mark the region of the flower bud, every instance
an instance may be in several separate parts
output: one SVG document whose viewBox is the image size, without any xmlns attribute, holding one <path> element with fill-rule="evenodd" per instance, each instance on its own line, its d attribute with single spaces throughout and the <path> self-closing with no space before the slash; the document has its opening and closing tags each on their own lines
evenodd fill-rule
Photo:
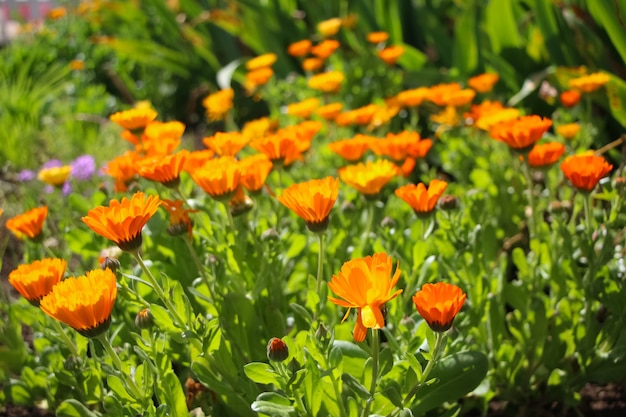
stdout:
<svg viewBox="0 0 626 417">
<path fill-rule="evenodd" d="M 117 271 L 121 266 L 120 262 L 117 258 L 109 257 L 107 256 L 101 264 L 101 269 L 106 270 L 107 268 L 111 270 L 112 272 L 116 273 Z"/>
<path fill-rule="evenodd" d="M 449 211 L 456 210 L 459 206 L 459 200 L 457 197 L 450 195 L 444 195 L 446 196 L 442 196 L 439 202 L 439 206 L 441 210 Z"/>
<path fill-rule="evenodd" d="M 269 342 L 267 346 L 267 356 L 268 360 L 277 362 L 281 362 L 287 359 L 289 355 L 289 351 L 287 346 L 285 342 L 281 339 L 274 337 Z"/>
<path fill-rule="evenodd" d="M 262 241 L 274 241 L 279 240 L 279 236 L 278 232 L 274 229 L 270 228 L 261 233 L 261 237 L 260 235 Z"/>
<path fill-rule="evenodd" d="M 138 328 L 143 329 L 149 329 L 154 323 L 153 317 L 149 309 L 150 308 L 145 308 L 138 312 L 135 318 L 135 323 Z"/>
<path fill-rule="evenodd" d="M 69 355 L 65 360 L 63 364 L 64 369 L 71 372 L 75 371 L 80 369 L 82 365 L 82 360 L 79 356 L 73 355 Z"/>
</svg>

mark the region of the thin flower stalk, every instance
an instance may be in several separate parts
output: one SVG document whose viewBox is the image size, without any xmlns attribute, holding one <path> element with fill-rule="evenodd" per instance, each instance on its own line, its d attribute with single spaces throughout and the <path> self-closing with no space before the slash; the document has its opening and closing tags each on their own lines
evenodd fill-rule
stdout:
<svg viewBox="0 0 626 417">
<path fill-rule="evenodd" d="M 124 371 L 123 363 L 122 362 L 118 355 L 112 347 L 110 342 L 105 332 L 96 337 L 100 342 L 111 359 L 117 371 L 121 374 L 123 379 L 127 386 L 132 392 L 134 397 L 138 400 L 143 398 L 143 392 L 137 385 L 130 375 L 125 372 Z"/>
<path fill-rule="evenodd" d="M 206 286 L 209 293 L 209 298 L 214 305 L 215 301 L 213 295 L 214 291 L 213 291 L 211 283 L 205 269 L 200 260 L 193 246 L 191 239 L 188 235 L 182 235 L 183 239 L 197 268 Z"/>
<path fill-rule="evenodd" d="M 376 391 L 377 386 L 377 382 L 379 358 L 380 342 L 379 337 L 379 329 L 373 329 L 372 334 L 371 342 L 372 354 L 372 377 L 370 388 L 370 397 L 367 399 L 365 408 L 364 408 L 361 416 L 366 417 L 370 415 L 371 406 L 374 400 L 374 396 Z"/>
</svg>

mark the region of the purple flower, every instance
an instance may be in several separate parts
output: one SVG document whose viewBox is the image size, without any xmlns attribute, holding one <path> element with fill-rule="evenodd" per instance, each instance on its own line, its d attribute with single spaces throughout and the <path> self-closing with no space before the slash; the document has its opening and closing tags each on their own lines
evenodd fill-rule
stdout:
<svg viewBox="0 0 626 417">
<path fill-rule="evenodd" d="M 54 159 L 48 161 L 42 165 L 41 169 L 53 168 L 54 167 L 59 167 L 63 166 L 63 164 L 60 160 Z"/>
<path fill-rule="evenodd" d="M 82 155 L 75 159 L 71 164 L 72 171 L 71 172 L 71 176 L 79 180 L 89 180 L 94 174 L 96 170 L 96 166 L 94 157 L 90 155 Z"/>
<path fill-rule="evenodd" d="M 21 171 L 20 171 L 17 176 L 17 180 L 21 182 L 25 182 L 33 180 L 36 176 L 35 172 L 31 170 L 25 169 Z"/>
</svg>

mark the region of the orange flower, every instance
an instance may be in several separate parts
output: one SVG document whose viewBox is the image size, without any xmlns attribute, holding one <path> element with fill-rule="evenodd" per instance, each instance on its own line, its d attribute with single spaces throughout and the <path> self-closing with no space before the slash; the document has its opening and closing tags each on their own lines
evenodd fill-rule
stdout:
<svg viewBox="0 0 626 417">
<path fill-rule="evenodd" d="M 514 108 L 504 108 L 482 116 L 477 120 L 475 122 L 475 126 L 483 130 L 489 130 L 493 127 L 500 123 L 508 121 L 515 119 L 519 116 L 519 110 Z"/>
<path fill-rule="evenodd" d="M 444 332 L 450 329 L 456 316 L 460 311 L 466 299 L 466 294 L 458 287 L 452 284 L 440 282 L 433 284 L 424 284 L 421 290 L 417 291 L 412 298 L 416 308 L 419 313 L 433 331 L 438 332 Z"/>
<path fill-rule="evenodd" d="M 228 209 L 229 209 L 233 217 L 236 217 L 244 214 L 248 212 L 253 208 L 254 204 L 252 199 L 244 192 L 243 187 L 239 186 L 235 191 L 233 196 L 230 200 Z"/>
<path fill-rule="evenodd" d="M 392 46 L 385 48 L 378 52 L 378 56 L 388 65 L 395 65 L 398 60 L 404 53 L 404 47 L 399 45 L 395 45 L 397 46 Z"/>
<path fill-rule="evenodd" d="M 253 89 L 266 84 L 270 80 L 274 74 L 273 70 L 270 68 L 261 68 L 248 72 L 246 75 L 246 86 L 248 86 L 248 90 L 253 90 Z"/>
<path fill-rule="evenodd" d="M 71 60 L 69 64 L 71 70 L 72 69 L 74 71 L 80 71 L 84 69 L 85 67 L 85 62 L 82 60 Z"/>
<path fill-rule="evenodd" d="M 48 315 L 68 325 L 85 337 L 95 337 L 107 330 L 111 321 L 111 313 L 116 300 L 117 293 L 116 278 L 114 272 L 107 268 L 89 271 L 85 276 L 71 277 L 55 285 L 50 293 L 41 300 L 40 307 Z"/>
<path fill-rule="evenodd" d="M 429 89 L 425 87 L 421 87 L 417 88 L 403 91 L 397 94 L 397 99 L 399 103 L 403 106 L 408 107 L 415 107 L 421 105 L 424 100 L 428 98 L 429 93 Z"/>
<path fill-rule="evenodd" d="M 452 93 L 461 90 L 461 85 L 458 83 L 448 83 L 446 84 L 438 84 L 430 87 L 427 96 L 428 100 L 440 106 L 445 106 L 447 102 L 447 97 Z"/>
<path fill-rule="evenodd" d="M 183 170 L 190 173 L 196 170 L 215 157 L 215 152 L 210 149 L 205 149 L 203 150 L 193 151 L 188 154 L 184 165 Z"/>
<path fill-rule="evenodd" d="M 285 134 L 282 132 L 254 140 L 250 144 L 251 147 L 264 154 L 275 164 L 286 166 L 291 165 L 294 161 L 302 159 L 301 151 L 299 150 L 296 137 L 292 134 Z"/>
<path fill-rule="evenodd" d="M 181 200 L 171 201 L 173 200 L 162 199 L 162 206 L 166 209 L 170 216 L 169 225 L 167 230 L 169 234 L 175 236 L 180 235 L 186 232 L 188 233 L 190 238 L 193 238 L 192 230 L 193 226 L 193 222 L 189 216 L 189 213 L 197 212 L 200 210 L 184 209 L 183 206 L 185 202 Z"/>
<path fill-rule="evenodd" d="M 435 179 L 430 182 L 428 189 L 424 183 L 406 185 L 395 190 L 395 194 L 411 206 L 418 217 L 422 217 L 427 216 L 433 212 L 438 201 L 447 187 L 447 182 Z"/>
<path fill-rule="evenodd" d="M 50 185 L 57 187 L 63 186 L 69 177 L 72 169 L 70 165 L 64 165 L 66 166 L 46 168 L 40 170 L 37 175 L 38 179 Z"/>
<path fill-rule="evenodd" d="M 539 167 L 546 167 L 556 163 L 565 152 L 566 148 L 563 144 L 556 142 L 550 142 L 543 144 L 534 146 L 528 155 L 528 162 L 530 166 L 538 168 Z"/>
<path fill-rule="evenodd" d="M 552 125 L 552 120 L 535 115 L 521 117 L 515 120 L 506 121 L 498 124 L 490 130 L 490 136 L 499 141 L 506 143 L 511 148 L 520 152 L 525 152 L 531 149 L 534 145 Z"/>
<path fill-rule="evenodd" d="M 142 236 L 141 232 L 143 227 L 156 212 L 161 203 L 161 201 L 158 196 L 152 196 L 146 197 L 143 192 L 137 192 L 130 199 L 124 198 L 120 201 L 115 199 L 111 200 L 108 207 L 104 206 L 97 207 L 89 211 L 86 216 L 81 219 L 84 223 L 96 233 L 116 243 L 123 251 L 134 252 L 140 248 L 142 241 Z"/>
<path fill-rule="evenodd" d="M 290 104 L 287 107 L 287 114 L 292 115 L 303 118 L 309 118 L 312 114 L 319 106 L 319 99 L 315 98 L 309 98 L 299 102 Z"/>
<path fill-rule="evenodd" d="M 334 53 L 334 52 L 340 45 L 338 41 L 329 39 L 321 42 L 317 45 L 311 48 L 311 53 L 317 57 L 323 60 L 327 59 L 331 55 Z"/>
<path fill-rule="evenodd" d="M 38 306 L 42 298 L 49 293 L 56 284 L 61 281 L 65 272 L 67 264 L 65 260 L 59 259 L 47 258 L 35 261 L 30 264 L 23 264 L 19 266 L 9 274 L 8 281 L 20 294 L 34 306 Z"/>
<path fill-rule="evenodd" d="M 205 192 L 215 199 L 224 202 L 228 202 L 239 185 L 241 173 L 239 164 L 233 157 L 222 157 L 210 160 L 202 166 L 191 173 L 192 178 L 196 184 L 200 186 Z"/>
<path fill-rule="evenodd" d="M 480 93 L 487 93 L 491 91 L 499 79 L 499 75 L 494 73 L 484 73 L 471 78 L 468 81 L 468 85 L 473 89 Z"/>
<path fill-rule="evenodd" d="M 277 126 L 277 122 L 272 120 L 267 117 L 263 117 L 261 118 L 252 120 L 245 123 L 241 131 L 242 135 L 249 140 L 262 137 L 271 132 L 274 131 Z"/>
<path fill-rule="evenodd" d="M 587 152 L 582 154 L 567 157 L 561 164 L 561 169 L 566 177 L 574 187 L 583 192 L 591 192 L 603 177 L 607 176 L 611 171 L 613 166 L 606 161 L 603 157 L 595 155 L 591 152 Z"/>
<path fill-rule="evenodd" d="M 399 167 L 399 172 L 406 178 L 408 178 L 412 173 L 416 165 L 416 161 L 415 159 L 411 157 L 407 157 L 404 161 Z"/>
<path fill-rule="evenodd" d="M 559 126 L 555 128 L 556 133 L 566 139 L 570 140 L 574 138 L 580 131 L 581 127 L 579 123 L 570 123 L 564 124 Z"/>
<path fill-rule="evenodd" d="M 52 20 L 56 20 L 66 16 L 67 12 L 67 11 L 65 7 L 57 7 L 52 9 L 48 12 L 47 17 Z"/>
<path fill-rule="evenodd" d="M 316 58 L 306 58 L 302 63 L 302 69 L 308 72 L 311 72 L 319 70 L 323 66 L 324 62 L 322 59 Z"/>
<path fill-rule="evenodd" d="M 16 237 L 21 238 L 25 236 L 33 240 L 38 240 L 41 236 L 43 225 L 48 213 L 48 206 L 43 206 L 29 210 L 22 214 L 13 217 L 6 222 L 6 228 L 12 232 Z"/>
<path fill-rule="evenodd" d="M 137 132 L 143 130 L 147 124 L 155 120 L 157 116 L 157 112 L 151 108 L 135 108 L 123 111 L 112 114 L 109 119 L 123 128 L 129 130 Z"/>
<path fill-rule="evenodd" d="M 322 73 L 312 76 L 308 81 L 308 87 L 327 93 L 335 93 L 340 90 L 341 85 L 345 78 L 343 73 L 339 71 L 331 71 Z"/>
<path fill-rule="evenodd" d="M 257 154 L 244 158 L 240 162 L 241 175 L 240 182 L 242 186 L 252 193 L 260 192 L 273 166 L 272 162 L 270 160 L 266 155 L 261 153 L 262 154 Z"/>
<path fill-rule="evenodd" d="M 248 71 L 252 71 L 257 70 L 261 68 L 265 68 L 270 67 L 275 63 L 277 59 L 277 55 L 273 53 L 267 53 L 251 59 L 246 62 L 245 67 Z"/>
<path fill-rule="evenodd" d="M 365 153 L 370 147 L 375 138 L 361 134 L 357 134 L 354 138 L 341 140 L 327 144 L 331 151 L 339 155 L 343 158 L 349 161 L 356 161 L 361 159 Z"/>
<path fill-rule="evenodd" d="M 220 156 L 228 156 L 235 157 L 238 152 L 245 147 L 249 140 L 239 132 L 234 131 L 232 132 L 218 132 L 213 136 L 209 137 L 205 137 L 202 139 L 204 144 Z"/>
<path fill-rule="evenodd" d="M 317 23 L 317 29 L 319 33 L 326 37 L 334 36 L 339 30 L 342 24 L 342 19 L 338 18 L 333 18 Z"/>
<path fill-rule="evenodd" d="M 356 123 L 358 125 L 368 125 L 371 123 L 374 116 L 377 112 L 381 110 L 381 107 L 375 104 L 370 104 L 353 110 L 353 123 Z"/>
<path fill-rule="evenodd" d="M 301 57 L 307 55 L 311 49 L 312 43 L 309 39 L 305 39 L 300 41 L 295 42 L 289 45 L 287 51 L 289 55 L 296 57 Z"/>
<path fill-rule="evenodd" d="M 474 99 L 476 92 L 470 89 L 463 89 L 449 92 L 442 95 L 442 99 L 443 103 L 447 106 L 457 107 L 461 107 L 466 105 L 470 103 Z"/>
<path fill-rule="evenodd" d="M 376 155 L 382 155 L 387 156 L 396 161 L 404 160 L 408 156 L 416 158 L 424 158 L 432 146 L 433 142 L 429 139 L 421 140 L 419 133 L 408 131 L 403 131 L 397 134 L 388 133 L 384 139 L 379 139 L 371 142 L 371 148 Z"/>
<path fill-rule="evenodd" d="M 279 201 L 303 219 L 306 223 L 308 229 L 316 233 L 325 231 L 328 225 L 330 212 L 338 196 L 339 182 L 338 178 L 326 177 L 292 185 L 283 191 L 282 195 L 277 197 Z"/>
<path fill-rule="evenodd" d="M 388 33 L 383 31 L 379 31 L 377 32 L 372 32 L 368 34 L 367 35 L 367 41 L 374 44 L 381 43 L 387 41 L 389 37 Z"/>
<path fill-rule="evenodd" d="M 336 103 L 331 103 L 318 108 L 315 113 L 321 117 L 326 120 L 334 120 L 341 111 L 343 107 L 343 103 L 339 102 L 334 102 Z"/>
<path fill-rule="evenodd" d="M 187 156 L 190 153 L 186 150 L 183 150 L 174 154 L 158 158 L 150 158 L 142 160 L 139 170 L 139 175 L 150 180 L 161 183 L 167 187 L 173 188 L 177 187 L 180 182 L 180 174 L 185 164 Z"/>
<path fill-rule="evenodd" d="M 387 184 L 390 180 L 398 174 L 398 167 L 390 161 L 381 159 L 376 161 L 368 161 L 365 163 L 360 163 L 356 165 L 352 165 L 339 169 L 339 175 L 342 181 L 359 191 L 367 198 L 375 198 L 380 192 L 383 186 Z"/>
<path fill-rule="evenodd" d="M 568 90 L 561 93 L 560 97 L 561 103 L 562 103 L 564 107 L 569 108 L 576 106 L 579 102 L 581 98 L 581 94 L 578 91 L 574 90 Z"/>
<path fill-rule="evenodd" d="M 143 158 L 135 152 L 128 151 L 108 162 L 102 171 L 115 179 L 115 191 L 120 192 L 126 191 L 128 183 L 133 179 L 137 173 L 138 162 Z"/>
<path fill-rule="evenodd" d="M 608 74 L 600 72 L 590 74 L 569 80 L 569 87 L 581 91 L 579 92 L 588 93 L 595 91 L 599 89 L 610 81 L 610 78 Z"/>
<path fill-rule="evenodd" d="M 342 322 L 346 320 L 352 308 L 357 308 L 357 319 L 353 334 L 355 342 L 361 342 L 365 339 L 368 328 L 377 329 L 383 328 L 385 324 L 384 316 L 382 312 L 384 304 L 403 293 L 401 289 L 393 291 L 393 287 L 398 283 L 401 272 L 398 264 L 392 278 L 392 258 L 383 252 L 370 256 L 351 260 L 344 263 L 339 273 L 333 276 L 327 286 L 340 298 L 328 297 L 330 301 L 340 306 L 348 308 Z"/>
<path fill-rule="evenodd" d="M 234 90 L 232 88 L 228 88 L 209 95 L 202 102 L 203 106 L 205 107 L 209 121 L 214 121 L 223 120 L 227 114 L 233 107 Z"/>
</svg>

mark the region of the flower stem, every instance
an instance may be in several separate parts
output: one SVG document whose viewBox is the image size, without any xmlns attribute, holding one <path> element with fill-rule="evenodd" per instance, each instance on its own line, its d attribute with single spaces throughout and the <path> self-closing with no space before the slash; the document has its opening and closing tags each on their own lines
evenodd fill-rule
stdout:
<svg viewBox="0 0 626 417">
<path fill-rule="evenodd" d="M 354 256 L 363 256 L 363 250 L 364 252 L 366 242 L 369 240 L 369 236 L 373 225 L 374 218 L 374 214 L 375 202 L 371 201 L 366 201 L 367 209 L 367 215 L 366 226 L 365 231 L 362 237 L 358 247 L 358 251 L 354 251 Z"/>
<path fill-rule="evenodd" d="M 113 363 L 116 368 L 120 373 L 127 386 L 132 392 L 135 398 L 139 401 L 143 398 L 143 394 L 132 378 L 126 373 L 124 371 L 123 363 L 113 348 L 105 333 L 103 333 L 95 338 L 100 341 Z"/>
<path fill-rule="evenodd" d="M 380 343 L 379 336 L 379 329 L 372 329 L 372 340 L 371 338 L 372 346 L 372 379 L 370 387 L 370 398 L 366 401 L 366 406 L 363 411 L 362 417 L 367 417 L 370 413 L 371 405 L 374 401 L 374 397 L 377 385 L 379 354 Z"/>
<path fill-rule="evenodd" d="M 533 185 L 532 175 L 528 161 L 528 157 L 526 156 L 523 163 L 524 169 L 524 173 L 527 185 L 528 195 L 528 202 L 531 212 L 531 214 L 528 220 L 529 242 L 532 238 L 536 238 L 537 232 L 538 223 L 536 221 L 536 209 L 534 200 Z"/>
<path fill-rule="evenodd" d="M 319 232 L 321 233 L 317 233 L 319 241 L 318 261 L 317 268 L 316 294 L 320 294 L 323 272 L 324 248 L 324 239 L 325 237 L 323 232 Z"/>
<path fill-rule="evenodd" d="M 226 212 L 227 217 L 229 226 L 234 235 L 236 232 L 236 228 L 232 214 L 229 207 L 229 203 L 228 202 L 224 202 L 224 208 Z"/>
<path fill-rule="evenodd" d="M 79 356 L 78 350 L 75 344 L 68 336 L 64 331 L 62 327 L 59 322 L 55 319 L 52 319 L 53 325 L 60 337 L 67 346 L 73 355 L 78 356 Z"/>
<path fill-rule="evenodd" d="M 591 211 L 591 199 L 592 197 L 590 192 L 583 196 L 585 197 L 583 201 L 587 232 L 590 237 L 591 238 L 593 234 L 593 219 Z"/>
<path fill-rule="evenodd" d="M 209 297 L 214 305 L 215 304 L 215 300 L 213 296 L 213 292 L 210 281 L 205 269 L 200 260 L 194 248 L 189 235 L 183 235 L 183 239 L 200 274 L 206 286 L 209 293 Z"/>
</svg>

